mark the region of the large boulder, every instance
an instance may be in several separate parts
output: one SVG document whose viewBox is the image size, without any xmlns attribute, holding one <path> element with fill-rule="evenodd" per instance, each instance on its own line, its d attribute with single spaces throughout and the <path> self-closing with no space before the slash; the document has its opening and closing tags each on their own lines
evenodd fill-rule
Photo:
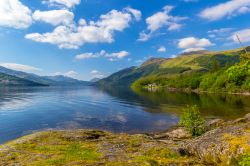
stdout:
<svg viewBox="0 0 250 166">
<path fill-rule="evenodd" d="M 198 156 L 199 158 L 207 164 L 215 164 L 232 165 L 236 165 L 237 161 L 241 155 L 245 153 L 250 154 L 250 121 L 245 119 L 249 117 L 249 114 L 243 118 L 246 120 L 237 123 L 229 122 L 220 127 L 210 131 L 201 136 L 194 139 L 188 141 L 183 145 L 183 149 L 192 155 Z"/>
</svg>

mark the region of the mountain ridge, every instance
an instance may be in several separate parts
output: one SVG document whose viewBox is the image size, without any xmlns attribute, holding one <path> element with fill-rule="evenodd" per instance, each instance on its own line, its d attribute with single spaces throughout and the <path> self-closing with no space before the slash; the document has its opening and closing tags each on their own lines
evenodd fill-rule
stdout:
<svg viewBox="0 0 250 166">
<path fill-rule="evenodd" d="M 0 66 L 0 74 L 1 72 L 3 76 L 4 74 L 6 79 L 7 76 L 11 77 L 17 81 L 23 81 L 25 82 L 26 80 L 28 86 L 33 84 L 47 86 L 65 86 L 84 85 L 89 85 L 92 83 L 85 81 L 83 81 L 68 77 L 60 75 L 54 76 L 40 76 L 32 73 L 28 73 L 20 71 L 18 71 L 10 69 Z M 8 81 L 7 81 L 3 79 L 5 77 L 1 77 L 0 80 L 0 84 L 5 85 L 3 86 L 8 86 Z M 18 85 L 18 84 L 19 83 L 15 84 Z M 4 84 L 2 83 L 5 82 Z"/>
<path fill-rule="evenodd" d="M 143 77 L 147 77 L 151 76 L 160 77 L 171 76 L 190 73 L 201 72 L 207 72 L 211 71 L 216 62 L 219 67 L 223 67 L 232 65 L 240 62 L 240 55 L 245 52 L 243 48 L 238 48 L 233 50 L 213 51 L 209 51 L 207 50 L 191 52 L 190 54 L 184 53 L 186 54 L 181 54 L 175 58 L 151 58 L 146 61 L 137 67 L 130 67 L 114 73 L 108 77 L 101 80 L 96 83 L 100 86 L 131 86 L 133 82 Z M 250 50 L 250 46 L 245 49 Z"/>
</svg>

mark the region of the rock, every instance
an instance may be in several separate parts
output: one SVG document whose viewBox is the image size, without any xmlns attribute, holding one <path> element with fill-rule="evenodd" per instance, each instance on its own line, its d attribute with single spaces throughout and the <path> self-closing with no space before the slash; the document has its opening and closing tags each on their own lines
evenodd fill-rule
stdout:
<svg viewBox="0 0 250 166">
<path fill-rule="evenodd" d="M 250 121 L 250 113 L 249 113 L 243 117 L 249 121 Z"/>
<path fill-rule="evenodd" d="M 235 120 L 232 122 L 233 124 L 242 123 L 246 123 L 250 121 L 250 113 L 246 114 L 243 118 L 239 118 Z"/>
<path fill-rule="evenodd" d="M 184 139 L 191 138 L 192 136 L 186 129 L 182 127 L 177 127 L 179 128 L 176 128 L 166 132 L 154 135 L 154 138 L 157 139 L 161 139 L 165 138 L 170 139 Z"/>
<path fill-rule="evenodd" d="M 206 163 L 211 164 L 234 165 L 238 164 L 233 163 L 241 154 L 250 152 L 250 144 L 249 146 L 250 138 L 250 123 L 241 123 L 235 124 L 228 122 L 228 123 L 218 128 L 214 129 L 195 139 L 189 140 L 183 145 L 183 149 L 185 149 L 191 154 L 197 156 Z"/>
<path fill-rule="evenodd" d="M 212 129 L 216 127 L 218 127 L 223 124 L 224 121 L 221 119 L 214 119 L 207 121 L 205 125 L 207 126 L 205 127 L 209 130 Z"/>
</svg>

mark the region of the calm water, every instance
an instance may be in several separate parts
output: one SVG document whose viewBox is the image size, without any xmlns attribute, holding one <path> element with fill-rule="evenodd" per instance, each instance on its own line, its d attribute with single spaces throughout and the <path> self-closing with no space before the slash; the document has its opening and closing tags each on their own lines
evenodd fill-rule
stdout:
<svg viewBox="0 0 250 166">
<path fill-rule="evenodd" d="M 204 117 L 211 118 L 217 117 L 227 119 L 231 119 L 242 116 L 250 111 L 250 97 L 230 96 L 204 95 L 177 93 L 158 92 L 154 93 L 143 92 L 135 93 L 125 89 L 102 90 L 92 87 L 65 88 L 55 87 L 42 87 L 44 88 L 0 89 L 0 143 L 5 142 L 36 131 L 51 129 L 68 129 L 89 128 L 110 130 L 116 132 L 140 133 L 165 130 L 178 122 L 178 115 L 180 115 L 182 108 L 188 105 L 198 104 Z"/>
</svg>

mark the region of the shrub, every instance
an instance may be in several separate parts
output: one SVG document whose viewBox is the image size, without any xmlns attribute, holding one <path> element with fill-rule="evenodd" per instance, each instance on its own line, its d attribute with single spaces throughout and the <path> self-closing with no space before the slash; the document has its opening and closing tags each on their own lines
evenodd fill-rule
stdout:
<svg viewBox="0 0 250 166">
<path fill-rule="evenodd" d="M 236 84 L 237 85 L 242 85 L 242 84 L 245 80 L 249 73 L 249 67 L 248 63 L 246 63 L 242 65 L 236 65 L 231 67 L 227 70 L 228 76 L 229 81 Z"/>
<path fill-rule="evenodd" d="M 189 87 L 192 89 L 197 89 L 199 87 L 201 80 L 201 76 L 197 75 L 194 75 L 193 77 L 192 75 L 189 81 Z"/>
<path fill-rule="evenodd" d="M 217 77 L 216 73 L 208 73 L 210 74 L 205 74 L 202 78 L 202 80 L 199 87 L 201 90 L 207 90 L 211 88 L 211 87 L 214 83 Z"/>
<path fill-rule="evenodd" d="M 205 121 L 201 116 L 198 108 L 195 104 L 195 106 L 188 106 L 183 110 L 184 112 L 180 117 L 180 121 L 179 123 L 180 125 L 185 127 L 193 136 L 198 136 L 204 133 L 205 131 Z"/>
</svg>

